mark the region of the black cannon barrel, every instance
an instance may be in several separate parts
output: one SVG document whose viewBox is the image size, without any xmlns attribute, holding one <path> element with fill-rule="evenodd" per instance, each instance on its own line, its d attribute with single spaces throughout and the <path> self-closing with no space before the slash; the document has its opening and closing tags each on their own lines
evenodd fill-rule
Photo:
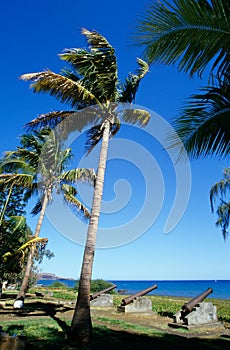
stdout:
<svg viewBox="0 0 230 350">
<path fill-rule="evenodd" d="M 154 285 L 150 287 L 134 294 L 123 299 L 122 298 L 121 306 L 124 306 L 130 304 L 134 299 L 138 297 L 143 296 L 155 289 L 157 289 L 157 285 Z"/>
<path fill-rule="evenodd" d="M 91 295 L 90 296 L 90 300 L 92 300 L 96 299 L 99 295 L 104 294 L 116 288 L 118 286 L 114 285 L 112 286 L 107 288 Z"/>
<path fill-rule="evenodd" d="M 213 292 L 213 290 L 212 288 L 208 288 L 208 289 L 194 298 L 190 300 L 190 301 L 186 303 L 182 306 L 182 310 L 187 312 L 191 312 L 194 307 L 198 304 L 202 302 L 207 296 Z"/>
</svg>

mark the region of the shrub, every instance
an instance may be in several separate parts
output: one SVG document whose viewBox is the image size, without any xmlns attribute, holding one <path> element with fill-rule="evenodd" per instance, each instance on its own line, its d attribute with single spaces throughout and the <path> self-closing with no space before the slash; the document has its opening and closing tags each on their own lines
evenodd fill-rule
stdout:
<svg viewBox="0 0 230 350">
<path fill-rule="evenodd" d="M 114 285 L 110 282 L 106 281 L 102 279 L 91 280 L 91 289 L 90 287 L 91 293 L 95 293 L 110 287 Z M 75 287 L 74 285 L 74 290 L 78 291 L 79 283 L 79 279 L 76 283 Z"/>
<path fill-rule="evenodd" d="M 47 287 L 51 288 L 67 288 L 67 286 L 65 284 L 58 281 L 53 282 L 52 284 Z"/>
</svg>

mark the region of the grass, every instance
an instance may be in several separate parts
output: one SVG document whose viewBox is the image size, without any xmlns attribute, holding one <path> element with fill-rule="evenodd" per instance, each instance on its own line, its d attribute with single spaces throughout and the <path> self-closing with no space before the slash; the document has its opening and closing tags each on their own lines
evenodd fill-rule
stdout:
<svg viewBox="0 0 230 350">
<path fill-rule="evenodd" d="M 37 320 L 33 320 L 26 318 L 26 319 L 14 321 L 6 321 L 2 322 L 3 330 L 10 335 L 22 335 L 26 337 L 26 349 L 31 350 L 39 350 L 45 349 L 50 350 L 57 349 L 57 343 L 59 349 L 64 349 L 68 350 L 72 349 L 68 344 L 65 335 L 63 331 L 56 321 L 52 319 L 44 319 L 38 318 Z"/>
<path fill-rule="evenodd" d="M 120 327 L 117 329 L 113 329 L 100 325 L 95 325 L 92 340 L 92 346 L 78 349 L 113 350 L 125 350 L 129 349 L 138 350 L 143 349 L 148 350 L 157 349 L 166 350 L 168 349 L 175 350 L 179 348 L 189 350 L 196 348 L 196 350 L 225 350 L 229 349 L 229 341 L 225 339 L 210 339 L 188 338 L 157 331 L 144 327 L 131 325 L 125 322 L 111 319 L 102 318 L 97 320 L 107 322 L 107 325 L 115 325 Z M 62 329 L 53 319 L 40 319 L 36 320 L 24 319 L 17 321 L 7 321 L 3 323 L 5 331 L 12 335 L 16 333 L 26 336 L 26 350 L 56 350 L 57 348 L 61 350 L 72 350 L 76 348 L 69 345 Z"/>
<path fill-rule="evenodd" d="M 202 339 L 198 331 L 196 336 L 191 335 L 190 331 L 181 331 L 175 334 L 169 334 L 167 327 L 161 329 L 161 331 L 154 329 L 154 325 L 150 326 L 134 324 L 124 319 L 117 319 L 117 318 L 94 315 L 93 320 L 94 327 L 92 345 L 89 349 L 101 350 L 106 349 L 115 350 L 131 349 L 135 350 L 142 349 L 147 350 L 151 349 L 172 350 L 180 348 L 188 350 L 196 349 L 197 350 L 224 350 L 229 348 L 230 341 L 224 338 L 216 337 L 213 335 L 212 339 Z M 21 315 L 21 317 L 14 320 L 14 316 L 9 313 L 9 318 L 2 318 L 1 323 L 3 330 L 11 335 L 15 334 L 26 336 L 26 350 L 64 350 L 71 350 L 75 349 L 68 344 L 66 334 L 71 322 L 66 319 L 60 311 L 59 306 L 53 307 L 51 302 L 61 300 L 76 300 L 76 293 L 70 289 L 62 288 L 52 288 L 53 296 L 38 299 L 28 298 L 28 312 Z M 148 296 L 152 299 L 153 309 L 159 316 L 165 316 L 172 317 L 188 299 L 186 298 L 175 298 L 155 296 Z M 226 326 L 230 327 L 230 300 L 220 300 L 208 299 L 214 303 L 217 307 L 219 320 L 224 321 Z M 45 319 L 38 311 L 35 317 L 31 317 L 33 311 L 41 310 L 47 310 Z M 114 294 L 114 301 L 115 305 L 119 305 L 123 296 Z M 12 306 L 13 300 L 12 296 L 7 301 L 7 305 Z M 52 289 L 38 290 L 46 294 Z M 55 313 L 59 310 L 58 318 Z"/>
<path fill-rule="evenodd" d="M 137 325 L 125 322 L 126 321 L 105 317 L 98 316 L 94 317 L 94 319 L 95 321 L 104 322 L 108 325 L 113 325 L 118 326 L 124 330 L 130 330 L 138 332 L 139 334 L 154 335 L 161 336 L 165 333 L 164 332 L 151 328 L 139 325 Z"/>
<path fill-rule="evenodd" d="M 181 307 L 185 302 L 189 301 L 189 298 L 174 297 L 162 296 L 147 296 L 152 300 L 153 310 L 156 313 L 161 316 L 165 316 L 172 317 Z M 53 299 L 75 301 L 77 297 L 77 293 L 71 288 L 64 286 L 59 287 L 43 288 L 39 288 L 40 292 L 44 293 L 46 297 L 50 291 L 54 295 L 48 299 L 52 300 Z M 217 306 L 217 311 L 218 317 L 220 321 L 228 323 L 230 327 L 230 300 L 225 300 L 209 298 L 205 300 L 211 302 Z M 118 294 L 114 294 L 113 297 L 115 307 L 121 304 L 121 301 L 124 296 Z M 39 289 L 31 289 L 29 292 L 34 294 Z M 12 291 L 8 294 L 15 294 L 18 292 Z"/>
<path fill-rule="evenodd" d="M 167 316 L 172 318 L 175 313 L 180 310 L 182 305 L 190 299 L 188 298 L 173 297 L 163 296 L 147 296 L 152 300 L 153 310 L 156 313 L 161 316 Z M 48 292 L 52 292 L 53 296 L 49 298 L 50 300 L 55 299 L 67 301 L 75 301 L 77 297 L 77 293 L 71 288 L 65 286 L 61 286 L 57 288 L 52 287 L 50 288 L 39 288 L 40 291 L 46 295 L 48 295 Z M 230 300 L 222 300 L 209 298 L 205 300 L 211 302 L 217 306 L 217 311 L 218 319 L 223 322 L 230 326 Z M 121 304 L 121 301 L 124 296 L 118 294 L 114 294 L 113 297 L 115 307 Z M 31 289 L 29 293 L 34 293 L 39 290 Z"/>
<path fill-rule="evenodd" d="M 46 296 L 48 296 L 48 293 L 52 293 L 53 294 L 53 298 L 57 299 L 66 300 L 76 300 L 77 294 L 72 288 L 69 288 L 65 286 L 54 287 L 52 286 L 48 288 L 39 288 L 39 292 L 43 293 Z M 33 293 L 34 293 L 38 291 L 38 289 L 33 289 L 33 288 L 28 292 Z"/>
</svg>

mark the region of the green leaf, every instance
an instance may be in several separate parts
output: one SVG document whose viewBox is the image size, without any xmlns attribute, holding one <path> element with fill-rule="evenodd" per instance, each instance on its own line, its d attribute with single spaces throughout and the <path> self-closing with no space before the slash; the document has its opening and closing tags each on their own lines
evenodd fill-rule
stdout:
<svg viewBox="0 0 230 350">
<path fill-rule="evenodd" d="M 211 73 L 217 67 L 217 75 L 222 76 L 229 70 L 229 56 L 230 28 L 229 24 L 230 12 L 229 4 L 224 0 L 211 0 L 211 2 L 204 0 L 200 1 L 194 0 L 175 0 L 170 3 L 167 1 L 162 1 L 158 2 L 152 1 L 148 7 L 145 14 L 141 17 L 137 26 L 134 39 L 137 44 L 144 46 L 144 57 L 150 62 L 169 64 L 173 64 L 178 63 L 179 70 L 186 72 L 191 76 L 197 73 L 200 77 L 210 62 L 212 62 Z"/>
</svg>

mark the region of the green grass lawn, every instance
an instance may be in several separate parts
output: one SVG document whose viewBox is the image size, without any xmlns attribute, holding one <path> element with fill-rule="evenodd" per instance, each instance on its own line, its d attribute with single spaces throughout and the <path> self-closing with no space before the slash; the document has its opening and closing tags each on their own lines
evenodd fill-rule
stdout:
<svg viewBox="0 0 230 350">
<path fill-rule="evenodd" d="M 164 350 L 169 349 L 204 350 L 208 349 L 219 350 L 229 349 L 230 345 L 230 340 L 226 338 L 222 337 L 203 338 L 199 336 L 199 331 L 196 336 L 188 331 L 180 332 L 180 334 L 171 334 L 167 329 L 163 330 L 158 330 L 153 327 L 144 326 L 129 323 L 128 320 L 123 320 L 107 317 L 93 316 L 93 323 L 94 325 L 92 343 L 90 347 L 84 349 L 107 350 L 120 350 L 127 349 L 142 350 L 157 349 Z M 70 321 L 60 316 L 56 317 L 52 310 L 45 317 L 39 314 L 35 317 L 30 317 L 32 313 L 29 312 L 14 320 L 14 316 L 9 312 L 9 317 L 3 319 L 0 314 L 1 325 L 4 331 L 11 335 L 16 334 L 26 336 L 26 350 L 69 350 L 76 349 L 68 344 L 66 334 L 70 325 Z M 188 299 L 184 298 L 176 298 L 151 296 L 153 309 L 158 315 L 172 317 Z M 32 311 L 41 310 L 45 304 L 57 300 L 76 300 L 76 293 L 68 289 L 59 288 L 52 290 L 53 296 L 48 298 L 32 299 L 28 298 L 27 304 Z M 230 300 L 211 300 L 217 306 L 219 320 L 223 321 L 227 327 L 230 327 Z M 114 301 L 115 305 L 120 305 L 122 296 L 118 295 L 114 295 Z M 13 297 L 7 300 L 7 306 L 11 306 L 13 302 Z"/>
<path fill-rule="evenodd" d="M 98 350 L 109 349 L 114 350 L 131 349 L 138 350 L 142 349 L 147 350 L 157 349 L 164 350 L 168 349 L 207 350 L 205 349 L 222 350 L 229 349 L 230 341 L 224 338 L 202 339 L 194 337 L 190 338 L 170 334 L 145 327 L 140 327 L 128 324 L 129 323 L 111 320 L 107 320 L 108 326 L 115 325 L 120 327 L 114 330 L 106 326 L 95 325 L 93 334 L 92 343 L 90 347 L 83 349 L 93 349 Z M 65 334 L 60 326 L 52 319 L 41 319 L 35 320 L 26 319 L 20 320 L 3 322 L 3 329 L 10 334 L 23 334 L 26 338 L 26 350 L 69 350 L 76 349 L 68 344 Z"/>
</svg>

